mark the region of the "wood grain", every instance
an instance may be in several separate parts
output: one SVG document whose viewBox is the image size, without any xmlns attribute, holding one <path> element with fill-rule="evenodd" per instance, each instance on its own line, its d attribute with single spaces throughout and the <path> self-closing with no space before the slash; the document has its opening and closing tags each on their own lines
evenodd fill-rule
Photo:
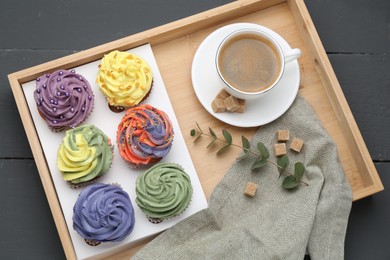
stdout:
<svg viewBox="0 0 390 260">
<path fill-rule="evenodd" d="M 296 19 L 298 28 L 307 46 L 311 52 L 315 67 L 322 84 L 322 89 L 328 98 L 329 104 L 334 112 L 336 124 L 329 127 L 324 123 L 325 127 L 338 145 L 340 159 L 343 163 L 344 168 L 349 181 L 353 189 L 353 198 L 356 200 L 364 197 L 376 190 L 378 191 L 383 190 L 383 186 L 381 182 L 364 141 L 337 79 L 332 67 L 326 54 L 320 39 L 308 14 L 307 9 L 304 3 L 300 1 L 288 1 L 289 5 L 292 9 L 292 13 Z M 317 112 L 320 119 L 322 119 L 322 113 Z M 312 104 L 315 110 L 317 102 Z M 341 149 L 348 147 L 348 152 Z M 357 180 L 356 176 L 359 176 L 361 183 Z M 359 191 L 353 188 L 359 186 Z M 345 146 L 338 142 L 345 142 Z M 341 135 L 341 138 L 336 138 Z M 353 172 L 355 174 L 348 174 Z"/>
<path fill-rule="evenodd" d="M 38 172 L 33 159 L 0 159 L 0 170 L 1 176 L 0 189 L 5 196 L 0 196 L 1 210 L 0 217 L 3 224 L 2 231 L 4 238 L 0 243 L 1 248 L 0 255 L 0 259 L 18 259 L 27 258 L 32 259 L 35 257 L 44 255 L 51 256 L 51 259 L 62 259 L 64 255 L 58 235 L 53 236 L 53 231 L 56 227 L 48 206 L 48 202 L 42 187 L 42 183 L 38 177 Z M 21 256 L 27 248 L 31 250 L 29 256 L 23 257 Z"/>
<path fill-rule="evenodd" d="M 390 91 L 389 87 L 390 83 L 390 74 L 388 73 L 390 66 L 390 55 L 375 54 L 371 55 L 361 54 L 350 55 L 346 54 L 330 54 L 329 57 L 338 79 L 342 87 L 349 105 L 353 113 L 360 130 L 364 138 L 372 158 L 375 161 L 390 161 L 390 139 L 381 130 L 390 129 L 390 116 L 388 112 L 390 109 Z"/>
<path fill-rule="evenodd" d="M 74 53 L 71 51 L 50 51 L 28 50 L 0 50 L 0 71 L 5 72 L 0 75 L 0 117 L 3 123 L 0 129 L 0 141 L 1 145 L 0 154 L 0 158 L 33 158 L 30 147 L 29 147 L 25 131 L 23 128 L 13 94 L 7 78 L 7 74 L 32 66 Z"/>
<path fill-rule="evenodd" d="M 1 4 L 0 17 L 0 30 L 4 36 L 9 34 L 9 37 L 2 37 L 0 47 L 4 49 L 61 51 L 59 50 L 83 50 L 109 42 L 171 22 L 175 21 L 199 12 L 217 7 L 232 1 L 233 0 L 215 0 L 179 1 L 175 0 L 153 1 L 131 1 L 127 0 L 103 1 L 88 0 L 78 1 L 54 1 L 46 0 L 24 1 L 16 5 L 9 0 L 2 0 Z"/>
<path fill-rule="evenodd" d="M 215 186 L 224 175 L 233 160 L 238 154 L 239 150 L 226 154 L 222 160 L 214 153 L 204 153 L 205 142 L 192 143 L 192 139 L 188 134 L 197 121 L 201 126 L 230 129 L 235 140 L 239 140 L 241 134 L 251 136 L 256 128 L 243 129 L 226 125 L 216 120 L 203 109 L 193 93 L 190 74 L 192 58 L 198 46 L 206 36 L 216 29 L 229 23 L 240 22 L 248 22 L 259 23 L 272 29 L 284 37 L 292 47 L 302 48 L 303 54 L 299 61 L 302 74 L 302 79 L 299 93 L 306 98 L 313 107 L 325 127 L 338 145 L 340 159 L 352 188 L 355 200 L 365 197 L 379 191 L 383 188 L 368 152 L 324 50 L 303 2 L 299 0 L 285 2 L 273 0 L 266 1 L 239 1 L 181 20 L 68 56 L 12 74 L 9 77 L 18 107 L 42 181 L 67 258 L 75 258 L 74 252 L 42 151 L 36 135 L 34 126 L 21 90 L 21 83 L 31 80 L 48 71 L 60 68 L 68 68 L 101 58 L 104 53 L 116 49 L 127 49 L 150 42 L 175 111 L 204 190 L 208 198 Z M 134 253 L 138 248 L 119 254 L 125 258 Z"/>
<path fill-rule="evenodd" d="M 305 2 L 310 12 L 317 29 L 320 34 L 323 45 L 329 54 L 364 54 L 368 55 L 373 54 L 389 54 L 389 29 L 390 21 L 389 17 L 390 9 L 390 5 L 389 1 L 367 1 L 361 0 L 359 1 L 353 0 L 333 1 L 325 0 L 306 0 Z"/>
<path fill-rule="evenodd" d="M 390 255 L 390 251 L 388 249 L 389 231 L 390 229 L 388 223 L 390 216 L 389 198 L 389 194 L 386 190 L 375 195 L 353 203 L 349 219 L 348 228 L 345 240 L 345 259 L 388 259 Z M 390 186 L 390 163 L 375 163 L 379 172 L 382 172 L 381 179 L 385 188 Z"/>
</svg>

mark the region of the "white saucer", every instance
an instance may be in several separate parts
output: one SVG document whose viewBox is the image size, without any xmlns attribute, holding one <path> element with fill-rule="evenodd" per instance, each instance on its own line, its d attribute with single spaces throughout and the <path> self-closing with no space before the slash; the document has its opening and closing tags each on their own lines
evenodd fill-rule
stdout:
<svg viewBox="0 0 390 260">
<path fill-rule="evenodd" d="M 263 30 L 272 36 L 277 40 L 284 51 L 291 49 L 290 45 L 279 35 L 269 29 L 259 25 L 250 23 L 235 23 L 218 29 L 209 35 L 200 45 L 195 54 L 192 65 L 192 82 L 194 90 L 200 102 L 209 113 L 221 121 L 234 126 L 245 127 L 253 127 L 267 124 L 281 116 L 292 104 L 298 92 L 300 80 L 300 73 L 298 61 L 296 60 L 286 64 L 284 73 L 279 83 L 264 96 L 255 100 L 250 100 L 246 102 L 246 108 L 244 113 L 233 113 L 229 112 L 219 113 L 214 113 L 211 106 L 212 101 L 222 88 L 219 81 L 214 61 L 217 48 L 222 39 L 232 32 L 239 29 L 246 28 L 257 28 Z"/>
</svg>

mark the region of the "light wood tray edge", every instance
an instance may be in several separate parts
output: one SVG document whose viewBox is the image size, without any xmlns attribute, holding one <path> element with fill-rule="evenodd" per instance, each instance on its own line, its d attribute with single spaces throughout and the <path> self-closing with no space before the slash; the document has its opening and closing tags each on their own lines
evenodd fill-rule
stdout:
<svg viewBox="0 0 390 260">
<path fill-rule="evenodd" d="M 101 59 L 105 53 L 115 50 L 126 50 L 149 43 L 153 46 L 200 30 L 222 22 L 226 21 L 251 13 L 258 11 L 277 4 L 285 2 L 287 0 L 252 0 L 250 1 L 244 0 L 234 2 L 188 17 L 132 35 L 104 44 L 66 56 L 10 74 L 12 77 L 16 78 L 19 84 L 30 81 L 47 72 L 61 68 L 66 69 L 78 66 Z"/>
<path fill-rule="evenodd" d="M 322 75 L 321 80 L 340 124 L 349 144 L 353 146 L 351 149 L 358 168 L 368 174 L 361 174 L 361 176 L 370 186 L 353 194 L 353 200 L 355 201 L 383 190 L 384 188 L 374 164 L 358 127 L 335 74 L 324 48 L 303 0 L 287 0 L 294 16 L 301 34 L 306 44 L 311 51 L 314 57 L 314 63 L 319 75 Z"/>
<path fill-rule="evenodd" d="M 47 199 L 51 210 L 58 233 L 67 259 L 76 259 L 76 256 L 70 236 L 57 194 L 56 190 L 54 186 L 39 138 L 36 131 L 34 123 L 32 118 L 20 83 L 14 74 L 8 76 L 19 112 L 33 154 Z"/>
</svg>

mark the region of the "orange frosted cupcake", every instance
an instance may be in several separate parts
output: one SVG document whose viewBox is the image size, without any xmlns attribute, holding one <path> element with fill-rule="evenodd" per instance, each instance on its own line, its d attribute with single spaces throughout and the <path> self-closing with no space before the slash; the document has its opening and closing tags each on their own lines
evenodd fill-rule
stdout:
<svg viewBox="0 0 390 260">
<path fill-rule="evenodd" d="M 171 148 L 174 135 L 171 121 L 166 113 L 149 105 L 139 105 L 139 106 L 131 108 L 127 110 L 118 127 L 117 134 L 117 141 L 118 147 L 121 157 L 129 163 L 134 168 L 150 165 L 159 161 L 168 154 Z"/>
<path fill-rule="evenodd" d="M 115 112 L 122 111 L 126 108 L 132 107 L 137 105 L 149 96 L 152 86 L 153 78 L 152 69 L 143 58 L 133 53 L 117 51 L 112 51 L 104 56 L 99 66 L 98 74 L 96 80 L 102 93 L 108 102 L 111 109 Z"/>
</svg>

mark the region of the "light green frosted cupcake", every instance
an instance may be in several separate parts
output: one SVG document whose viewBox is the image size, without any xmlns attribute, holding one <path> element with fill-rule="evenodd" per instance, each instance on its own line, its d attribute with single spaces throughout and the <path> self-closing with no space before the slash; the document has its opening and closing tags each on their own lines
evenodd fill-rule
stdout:
<svg viewBox="0 0 390 260">
<path fill-rule="evenodd" d="M 192 198 L 193 190 L 189 176 L 180 165 L 173 163 L 158 163 L 146 171 L 139 175 L 136 181 L 136 203 L 152 223 L 158 223 L 165 219 L 179 215 L 185 210 L 186 210 Z"/>
<path fill-rule="evenodd" d="M 58 150 L 57 159 L 57 166 L 61 173 L 64 180 L 68 181 L 72 188 L 77 188 L 90 183 L 106 173 L 110 169 L 113 158 L 113 146 L 109 138 L 98 128 L 92 125 L 83 125 L 67 131 L 66 134 Z"/>
</svg>

